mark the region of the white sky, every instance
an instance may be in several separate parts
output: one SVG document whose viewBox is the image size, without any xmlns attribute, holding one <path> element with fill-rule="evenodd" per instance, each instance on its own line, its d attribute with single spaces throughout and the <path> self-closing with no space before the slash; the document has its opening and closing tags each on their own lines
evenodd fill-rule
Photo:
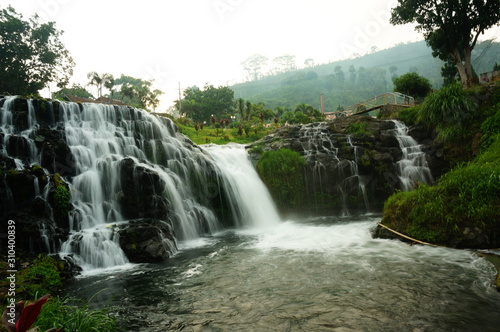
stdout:
<svg viewBox="0 0 500 332">
<path fill-rule="evenodd" d="M 155 87 L 165 92 L 159 111 L 165 111 L 178 97 L 178 85 L 184 88 L 196 85 L 203 87 L 207 82 L 216 86 L 236 83 L 244 80 L 245 75 L 240 64 L 249 56 L 258 53 L 266 56 L 270 59 L 287 54 L 295 55 L 298 67 L 302 67 L 305 59 L 312 58 L 316 64 L 347 58 L 354 53 L 365 54 L 373 46 L 382 49 L 404 42 L 422 40 L 421 35 L 413 31 L 413 25 L 391 27 L 389 23 L 390 10 L 396 0 L 160 0 L 84 0 L 0 0 L 0 6 L 4 7 L 10 4 L 27 19 L 37 12 L 42 21 L 55 21 L 58 29 L 64 31 L 62 41 L 73 57 L 76 64 L 71 82 L 83 85 L 88 83 L 87 72 L 110 73 L 117 77 L 123 74 L 144 79 L 154 79 Z M 489 32 L 488 36 L 500 37 L 499 27 Z"/>
</svg>

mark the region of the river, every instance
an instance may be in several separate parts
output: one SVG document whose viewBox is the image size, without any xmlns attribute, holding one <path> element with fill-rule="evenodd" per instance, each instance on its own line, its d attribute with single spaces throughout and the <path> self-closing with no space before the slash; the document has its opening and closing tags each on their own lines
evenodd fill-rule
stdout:
<svg viewBox="0 0 500 332">
<path fill-rule="evenodd" d="M 252 228 L 237 230 L 227 230 L 211 237 L 179 243 L 180 250 L 173 258 L 160 264 L 127 265 L 110 270 L 91 271 L 76 279 L 66 290 L 66 295 L 92 299 L 92 305 L 99 307 L 110 304 L 127 331 L 483 331 L 500 331 L 500 293 L 491 285 L 495 275 L 494 267 L 471 251 L 412 245 L 395 240 L 372 239 L 371 230 L 379 219 L 378 215 L 356 218 L 321 217 L 299 221 L 284 221 L 270 228 Z"/>
</svg>

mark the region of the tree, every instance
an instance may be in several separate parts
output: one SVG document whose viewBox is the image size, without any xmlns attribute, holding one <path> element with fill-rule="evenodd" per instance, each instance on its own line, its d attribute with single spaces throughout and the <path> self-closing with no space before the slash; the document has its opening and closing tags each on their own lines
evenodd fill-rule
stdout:
<svg viewBox="0 0 500 332">
<path fill-rule="evenodd" d="M 50 82 L 58 82 L 57 87 L 62 88 L 68 84 L 69 79 L 73 74 L 72 69 L 75 65 L 68 51 L 60 40 L 63 31 L 56 30 L 54 21 L 42 24 L 37 21 L 39 17 L 35 15 L 27 21 L 23 20 L 21 15 L 10 6 L 0 10 L 0 93 L 21 94 L 36 94 Z"/>
<path fill-rule="evenodd" d="M 246 72 L 249 80 L 258 80 L 262 75 L 262 71 L 263 67 L 267 66 L 268 62 L 268 58 L 260 54 L 254 54 L 241 63 L 241 64 Z"/>
<path fill-rule="evenodd" d="M 414 72 L 410 73 L 407 73 L 395 79 L 394 80 L 394 91 L 402 93 L 417 98 L 424 97 L 430 92 L 432 88 L 431 84 L 428 79 L 421 76 Z"/>
<path fill-rule="evenodd" d="M 77 84 L 73 84 L 71 88 L 64 88 L 56 92 L 52 93 L 52 98 L 56 99 L 60 99 L 63 100 L 65 95 L 71 95 L 79 97 L 88 98 L 93 99 L 94 98 L 91 93 L 90 93 L 83 87 Z"/>
<path fill-rule="evenodd" d="M 273 73 L 274 74 L 282 73 L 294 70 L 298 69 L 297 68 L 296 63 L 294 55 L 282 55 L 284 56 L 280 56 L 273 59 L 273 62 L 276 66 Z"/>
<path fill-rule="evenodd" d="M 122 74 L 119 78 L 114 80 L 113 86 L 119 86 L 119 93 L 114 93 L 111 88 L 111 97 L 117 98 L 133 106 L 145 109 L 149 107 L 153 109 L 157 108 L 160 102 L 158 97 L 163 94 L 163 91 L 156 89 L 152 90 L 153 81 L 149 80 L 144 80 L 125 75 Z M 183 103 L 182 108 L 183 112 L 186 112 L 183 107 L 189 107 Z"/>
<path fill-rule="evenodd" d="M 182 103 L 182 108 L 194 122 L 199 122 L 208 121 L 212 115 L 219 119 L 220 119 L 227 115 L 232 115 L 234 111 L 234 91 L 226 86 L 222 86 L 217 88 L 212 85 L 206 84 L 203 90 L 202 90 L 195 86 L 184 90 L 184 97 Z M 185 110 L 185 105 L 190 108 Z M 188 103 L 184 101 L 189 101 Z"/>
<path fill-rule="evenodd" d="M 114 85 L 114 78 L 112 74 L 107 73 L 103 73 L 101 77 L 97 72 L 93 71 L 95 72 L 88 72 L 87 77 L 90 81 L 88 85 L 92 85 L 96 86 L 97 90 L 97 96 L 98 98 L 102 96 L 102 88 L 104 87 L 109 88 L 112 94 L 112 89 Z"/>
<path fill-rule="evenodd" d="M 455 63 L 463 86 L 469 86 L 473 80 L 473 75 L 471 55 L 478 38 L 487 29 L 500 23 L 500 1 L 496 0 L 413 0 L 398 0 L 398 5 L 392 9 L 391 24 L 396 25 L 417 22 L 416 31 L 422 32 L 426 41 L 433 51 L 433 56 L 445 61 L 451 58 Z"/>
</svg>

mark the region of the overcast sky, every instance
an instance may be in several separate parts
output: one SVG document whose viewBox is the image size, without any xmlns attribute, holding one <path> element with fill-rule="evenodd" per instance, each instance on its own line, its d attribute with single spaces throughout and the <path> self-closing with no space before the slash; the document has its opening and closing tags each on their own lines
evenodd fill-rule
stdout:
<svg viewBox="0 0 500 332">
<path fill-rule="evenodd" d="M 76 65 L 72 82 L 84 85 L 88 83 L 87 72 L 110 73 L 119 78 L 121 74 L 155 81 L 155 87 L 165 92 L 160 111 L 164 111 L 178 96 L 178 84 L 183 88 L 195 85 L 203 87 L 207 82 L 216 86 L 236 83 L 244 80 L 245 76 L 241 63 L 250 56 L 257 53 L 267 56 L 271 60 L 275 57 L 288 54 L 296 56 L 297 66 L 302 67 L 305 59 L 310 58 L 318 64 L 351 57 L 353 53 L 365 54 L 374 46 L 381 50 L 402 42 L 422 40 L 421 35 L 415 32 L 413 26 L 392 26 L 388 23 L 391 7 L 397 2 L 389 0 L 168 0 L 21 0 L 0 0 L 0 5 L 4 7 L 10 4 L 27 19 L 37 12 L 41 21 L 55 21 L 57 29 L 65 31 L 61 39 L 73 57 Z M 496 27 L 488 36 L 500 36 Z"/>
</svg>

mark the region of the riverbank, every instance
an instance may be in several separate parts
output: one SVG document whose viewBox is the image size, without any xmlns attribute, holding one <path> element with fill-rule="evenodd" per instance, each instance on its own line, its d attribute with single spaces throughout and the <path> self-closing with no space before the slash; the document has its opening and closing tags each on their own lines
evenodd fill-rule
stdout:
<svg viewBox="0 0 500 332">
<path fill-rule="evenodd" d="M 468 90 L 455 86 L 443 89 L 428 97 L 421 106 L 405 113 L 403 117 L 416 123 L 431 128 L 436 132 L 436 139 L 443 141 L 446 157 L 454 167 L 436 181 L 435 185 L 418 185 L 414 190 L 393 194 L 384 204 L 382 224 L 418 240 L 454 248 L 491 249 L 500 247 L 500 82 L 490 87 L 478 87 Z M 447 118 L 441 114 L 442 110 L 449 113 Z M 449 118 L 455 119 L 452 123 Z"/>
</svg>

